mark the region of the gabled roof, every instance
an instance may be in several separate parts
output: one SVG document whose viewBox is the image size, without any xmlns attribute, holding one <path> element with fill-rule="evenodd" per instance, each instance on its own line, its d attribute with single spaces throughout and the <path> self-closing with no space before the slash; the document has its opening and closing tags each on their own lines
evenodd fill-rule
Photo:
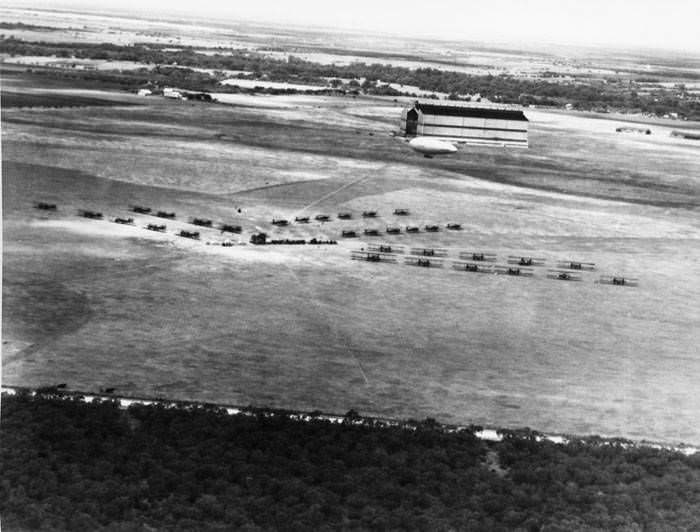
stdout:
<svg viewBox="0 0 700 532">
<path fill-rule="evenodd" d="M 462 117 L 493 119 L 498 119 L 516 121 L 528 121 L 522 110 L 494 107 L 478 106 L 473 104 L 465 103 L 455 104 L 417 102 L 413 105 L 415 109 L 429 115 L 457 116 Z"/>
</svg>

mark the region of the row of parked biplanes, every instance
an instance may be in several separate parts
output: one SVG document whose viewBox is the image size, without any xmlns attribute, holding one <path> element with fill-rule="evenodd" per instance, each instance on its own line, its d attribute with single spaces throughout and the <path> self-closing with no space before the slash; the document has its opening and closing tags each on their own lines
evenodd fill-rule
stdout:
<svg viewBox="0 0 700 532">
<path fill-rule="evenodd" d="M 223 223 L 215 227 L 213 221 L 209 219 L 194 217 L 187 222 L 193 225 L 208 228 L 216 228 L 222 233 L 231 233 L 240 234 L 242 230 L 240 225 L 227 224 Z M 129 211 L 139 214 L 148 215 L 163 219 L 172 220 L 176 220 L 176 213 L 172 212 L 159 210 L 155 211 L 148 207 L 136 206 L 132 206 Z M 102 212 L 84 209 L 78 211 L 79 216 L 89 219 L 98 220 L 103 220 L 104 216 Z M 196 240 L 200 239 L 200 231 L 183 230 L 177 231 L 177 235 L 182 237 Z M 116 224 L 135 226 L 135 221 L 133 217 L 115 217 L 110 220 Z M 158 223 L 149 223 L 143 227 L 151 231 L 165 233 L 167 228 L 166 224 Z M 35 208 L 45 211 L 57 211 L 58 207 L 55 203 L 39 202 L 35 204 Z M 234 245 L 229 241 L 224 241 L 221 245 L 226 246 Z"/>
<path fill-rule="evenodd" d="M 403 228 L 397 225 L 387 225 L 384 232 L 388 235 L 397 235 L 403 232 L 413 234 L 424 232 L 429 233 L 435 233 L 442 230 L 442 226 L 435 224 L 427 224 L 422 227 L 418 225 L 407 225 Z M 148 215 L 169 220 L 176 220 L 176 212 L 153 210 L 149 207 L 133 206 L 129 209 L 136 214 Z M 369 237 L 377 237 L 383 234 L 381 230 L 374 228 L 366 228 L 361 231 L 355 230 L 342 230 L 340 235 L 344 238 L 356 238 L 362 235 Z M 213 220 L 195 217 L 190 219 L 188 223 L 205 228 L 215 228 Z M 222 232 L 239 234 L 243 231 L 241 225 L 221 224 L 215 227 Z M 102 213 L 88 210 L 80 210 L 80 215 L 86 218 L 95 219 L 103 219 Z M 57 210 L 57 205 L 39 201 L 35 207 L 41 210 L 53 211 Z M 290 221 L 286 219 L 273 217 L 271 221 L 272 226 L 285 227 L 290 225 Z M 297 224 L 307 224 L 311 222 L 311 216 L 297 216 L 293 222 Z M 134 218 L 123 218 L 119 217 L 112 220 L 116 223 L 134 225 Z M 327 222 L 331 220 L 331 216 L 326 214 L 316 214 L 313 219 L 319 222 Z M 361 218 L 375 218 L 379 217 L 378 211 L 362 211 Z M 353 214 L 349 212 L 342 212 L 337 214 L 337 218 L 341 220 L 353 220 Z M 452 231 L 462 230 L 462 225 L 458 223 L 446 223 L 445 228 Z M 393 214 L 397 216 L 408 216 L 411 212 L 407 209 L 400 208 L 394 210 Z M 149 224 L 146 229 L 165 231 L 165 226 L 156 224 Z"/>
<path fill-rule="evenodd" d="M 215 227 L 213 221 L 209 219 L 193 217 L 187 222 L 196 226 L 208 228 L 216 228 L 222 233 L 231 233 L 240 234 L 242 230 L 240 225 L 227 224 L 223 223 Z M 169 220 L 176 220 L 176 213 L 167 211 L 153 211 L 151 208 L 139 206 L 133 206 L 129 209 L 134 213 L 148 215 Z M 101 212 L 81 209 L 78 214 L 84 218 L 101 220 L 105 218 Z M 196 240 L 200 239 L 200 231 L 181 230 L 176 234 L 179 236 Z M 167 228 L 166 224 L 152 223 L 148 223 L 144 228 L 151 231 L 164 233 Z M 116 217 L 111 220 L 115 223 L 125 225 L 136 225 L 133 217 Z M 48 204 L 53 208 L 46 208 L 45 203 L 38 203 L 37 208 L 44 210 L 56 210 L 56 206 L 52 204 Z"/>
<path fill-rule="evenodd" d="M 399 226 L 387 226 L 384 232 L 388 235 L 395 235 L 400 234 L 403 232 L 413 234 L 422 232 L 431 233 L 439 232 L 442 228 L 438 225 L 431 225 L 429 224 L 422 227 L 415 225 L 406 225 L 403 229 Z M 367 228 L 362 231 L 362 235 L 373 237 L 382 235 L 382 233 L 379 229 L 373 228 Z M 345 238 L 352 238 L 360 236 L 359 232 L 355 230 L 341 230 L 341 236 Z M 462 228 L 461 224 L 455 223 L 448 223 L 445 227 L 449 230 L 461 230 Z"/>
<path fill-rule="evenodd" d="M 459 260 L 451 260 L 451 266 L 453 270 L 476 273 L 504 275 L 524 277 L 533 277 L 537 270 L 546 266 L 546 259 L 538 257 L 509 255 L 506 260 L 506 264 L 495 264 L 499 261 L 495 253 L 477 251 L 463 251 L 458 254 Z M 387 244 L 370 244 L 365 248 L 351 252 L 351 259 L 370 262 L 395 264 L 403 257 L 403 264 L 427 268 L 444 268 L 449 254 L 448 250 L 443 248 L 411 248 L 407 250 L 402 246 Z M 555 268 L 546 269 L 546 277 L 555 280 L 577 282 L 583 281 L 585 272 L 596 271 L 596 263 L 567 260 L 558 260 Z M 595 283 L 624 286 L 637 286 L 639 279 L 620 276 L 601 275 Z"/>
<path fill-rule="evenodd" d="M 254 244 L 269 244 L 288 245 L 305 244 L 316 245 L 337 244 L 338 241 L 319 238 L 313 238 L 308 241 L 304 239 L 276 239 L 268 240 L 265 232 L 251 235 L 250 242 Z M 239 234 L 243 231 L 241 225 L 220 224 L 216 227 L 211 219 L 195 218 L 189 218 L 187 223 L 204 228 L 217 229 L 224 233 L 234 233 Z M 177 215 L 173 212 L 161 211 L 153 211 L 149 207 L 133 206 L 129 208 L 134 213 L 153 216 L 171 220 L 175 220 Z M 99 220 L 104 220 L 102 212 L 82 209 L 77 213 L 84 218 Z M 182 229 L 175 233 L 178 236 L 195 240 L 200 240 L 200 232 Z M 167 228 L 166 224 L 149 223 L 143 227 L 151 231 L 165 233 Z M 136 226 L 134 218 L 115 217 L 110 220 L 118 224 Z M 37 209 L 54 211 L 58 209 L 55 204 L 47 204 L 42 202 L 35 205 Z M 222 242 L 207 242 L 207 244 L 219 244 L 225 247 L 234 246 L 233 242 L 227 240 Z"/>
<path fill-rule="evenodd" d="M 361 218 L 376 218 L 380 217 L 378 211 L 372 210 L 366 210 L 361 213 Z M 320 222 L 331 222 L 331 215 L 327 214 L 318 214 L 313 217 L 313 220 Z M 311 222 L 312 218 L 309 216 L 296 216 L 293 223 L 300 224 L 307 224 Z M 338 220 L 352 220 L 354 217 L 352 213 L 347 211 L 338 213 L 336 216 Z M 393 211 L 394 216 L 408 216 L 410 213 L 408 209 L 402 208 L 398 208 Z M 277 219 L 273 218 L 272 223 L 279 226 L 286 226 L 290 224 L 290 221 L 285 219 Z"/>
<path fill-rule="evenodd" d="M 225 224 L 215 225 L 211 219 L 194 217 L 189 219 L 188 223 L 205 228 L 217 228 L 223 233 L 232 233 L 239 234 L 243 231 L 241 225 Z M 403 231 L 407 233 L 436 232 L 441 230 L 441 226 L 428 224 L 422 227 L 408 225 L 403 229 L 397 226 L 386 226 L 386 234 L 390 235 L 399 234 Z M 133 206 L 129 209 L 136 214 L 148 215 L 169 220 L 175 220 L 177 216 L 175 212 L 159 210 L 154 210 L 149 207 Z M 362 232 L 354 230 L 342 230 L 341 234 L 342 238 L 356 238 L 362 235 L 370 237 L 380 236 L 382 232 L 378 229 L 372 228 L 366 228 Z M 85 218 L 94 219 L 103 219 L 103 213 L 89 210 L 80 210 L 79 214 Z M 178 235 L 186 238 L 199 239 L 201 234 L 196 231 L 180 230 Z M 152 231 L 165 232 L 167 228 L 165 224 L 150 223 L 144 227 Z M 129 225 L 136 225 L 133 218 L 116 217 L 111 220 L 117 224 Z M 48 203 L 40 202 L 36 204 L 36 209 L 57 211 L 57 205 Z M 289 225 L 289 221 L 285 219 L 272 218 L 272 225 L 284 227 Z M 375 218 L 379 216 L 377 211 L 362 211 L 362 218 Z M 393 214 L 397 216 L 406 216 L 410 214 L 409 209 L 395 209 Z M 342 212 L 337 214 L 338 219 L 345 220 L 352 219 L 353 215 L 348 212 Z M 461 224 L 455 223 L 448 223 L 445 227 L 449 230 L 462 230 Z M 316 221 L 325 222 L 330 220 L 330 215 L 319 214 L 314 217 Z M 310 222 L 310 217 L 295 217 L 295 223 L 305 224 Z M 298 242 L 289 240 L 290 244 Z M 279 243 L 287 243 L 284 239 Z"/>
<path fill-rule="evenodd" d="M 161 211 L 160 210 L 153 212 L 150 207 L 133 206 L 131 209 L 134 213 L 150 215 L 161 218 L 174 220 L 176 216 L 175 212 Z M 228 224 L 222 223 L 215 227 L 223 233 L 232 233 L 239 234 L 243 231 L 241 225 Z M 198 226 L 208 228 L 215 228 L 213 221 L 210 219 L 194 217 L 189 220 L 189 223 Z M 165 226 L 158 226 L 163 227 L 163 231 Z"/>
<path fill-rule="evenodd" d="M 405 231 L 406 233 L 433 232 L 440 232 L 441 226 L 433 224 L 427 224 L 422 227 L 415 225 L 407 225 L 404 229 L 397 225 L 388 225 L 385 230 L 386 234 L 399 234 Z M 323 223 L 331 221 L 332 217 L 328 214 L 318 214 L 312 217 L 310 216 L 295 216 L 293 224 L 309 224 L 312 220 Z M 380 217 L 379 212 L 372 210 L 368 210 L 361 213 L 361 218 L 366 219 L 375 219 Z M 283 227 L 291 225 L 292 221 L 282 218 L 273 218 L 271 224 Z M 336 215 L 337 220 L 350 220 L 354 219 L 354 215 L 349 212 L 341 212 Z M 350 238 L 359 236 L 359 232 L 355 230 L 343 230 L 341 235 L 346 238 Z M 378 236 L 383 233 L 378 229 L 365 229 L 362 233 L 366 236 Z M 393 215 L 398 216 L 409 216 L 410 210 L 403 208 L 398 208 L 393 211 Z M 445 228 L 449 230 L 461 230 L 462 226 L 458 223 L 446 223 Z"/>
</svg>

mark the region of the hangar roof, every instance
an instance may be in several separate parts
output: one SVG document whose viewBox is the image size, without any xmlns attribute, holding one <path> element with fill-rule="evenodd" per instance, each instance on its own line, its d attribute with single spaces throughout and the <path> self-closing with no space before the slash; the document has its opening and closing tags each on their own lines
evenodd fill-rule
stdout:
<svg viewBox="0 0 700 532">
<path fill-rule="evenodd" d="M 465 103 L 455 104 L 457 103 L 435 103 L 415 102 L 414 108 L 426 114 L 435 115 L 453 116 L 520 121 L 528 121 L 522 110 L 481 106 Z"/>
</svg>

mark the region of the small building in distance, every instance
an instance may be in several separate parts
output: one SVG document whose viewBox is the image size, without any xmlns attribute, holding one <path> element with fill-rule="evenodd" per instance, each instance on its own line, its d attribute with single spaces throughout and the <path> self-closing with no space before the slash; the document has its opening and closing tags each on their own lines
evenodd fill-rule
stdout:
<svg viewBox="0 0 700 532">
<path fill-rule="evenodd" d="M 421 136 L 438 138 L 453 142 L 482 145 L 528 147 L 528 120 L 521 109 L 505 106 L 449 101 L 434 101 L 426 102 L 417 100 L 403 110 L 401 118 L 401 134 L 409 138 Z"/>
<path fill-rule="evenodd" d="M 172 88 L 167 87 L 163 89 L 163 96 L 167 98 L 176 99 L 183 99 L 183 97 L 181 92 L 177 90 Z"/>
</svg>

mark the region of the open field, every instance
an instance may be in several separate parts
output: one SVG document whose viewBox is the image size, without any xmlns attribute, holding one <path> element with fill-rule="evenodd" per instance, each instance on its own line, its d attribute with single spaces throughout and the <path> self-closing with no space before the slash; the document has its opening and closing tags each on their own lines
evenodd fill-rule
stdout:
<svg viewBox="0 0 700 532">
<path fill-rule="evenodd" d="M 424 160 L 393 136 L 401 104 L 390 100 L 319 97 L 237 97 L 236 105 L 209 105 L 152 98 L 137 106 L 3 109 L 3 381 L 12 386 L 65 382 L 80 390 L 114 386 L 122 393 L 343 412 L 350 408 L 381 416 L 434 417 L 446 422 L 532 427 L 553 432 L 595 433 L 677 442 L 700 443 L 700 397 L 695 393 L 700 371 L 700 307 L 700 160 L 696 143 L 668 137 L 669 127 L 654 125 L 648 138 L 615 134 L 617 122 L 549 113 L 529 113 L 531 149 L 520 151 L 467 147 L 452 158 Z M 448 248 L 451 257 L 467 249 L 546 257 L 549 267 L 558 259 L 593 261 L 600 267 L 577 284 L 552 281 L 541 274 L 529 279 L 350 261 L 349 252 L 364 243 L 344 240 L 337 246 L 214 247 L 172 236 L 194 216 L 243 225 L 242 241 L 260 229 L 277 238 L 339 238 L 341 229 L 460 221 L 464 231 L 380 237 L 377 241 Z M 133 203 L 179 213 L 163 236 L 140 228 L 159 219 L 137 214 L 135 227 L 110 224 L 109 217 L 125 216 Z M 353 211 L 354 220 L 275 228 L 271 218 Z M 639 288 L 600 286 L 592 281 L 606 272 L 639 277 Z M 48 214 L 31 208 L 36 200 L 58 203 L 59 212 Z M 79 208 L 103 211 L 105 222 L 76 217 Z M 381 218 L 363 222 L 360 212 L 377 208 Z M 396 207 L 411 209 L 407 219 L 392 216 Z M 223 239 L 216 231 L 203 229 L 203 239 Z"/>
<path fill-rule="evenodd" d="M 49 94 L 45 93 L 19 92 L 15 92 L 4 90 L 1 96 L 1 104 L 3 109 L 14 108 L 28 108 L 32 107 L 51 108 L 65 108 L 114 105 L 114 101 L 73 94 L 63 94 L 55 92 Z M 123 100 L 119 105 L 127 105 Z"/>
<path fill-rule="evenodd" d="M 407 39 L 389 34 L 371 34 L 367 32 L 247 23 L 235 20 L 196 18 L 183 19 L 173 15 L 168 19 L 152 20 L 100 12 L 84 13 L 2 7 L 0 13 L 9 26 L 2 31 L 5 36 L 32 41 L 130 44 L 141 43 L 168 45 L 175 49 L 181 46 L 196 46 L 209 53 L 216 49 L 222 53 L 237 48 L 257 50 L 271 57 L 287 59 L 290 55 L 319 63 L 341 65 L 357 62 L 389 64 L 411 67 L 425 67 L 476 74 L 494 74 L 538 75 L 545 71 L 558 73 L 563 76 L 586 76 L 603 77 L 622 73 L 631 76 L 648 75 L 650 68 L 674 79 L 696 81 L 700 72 L 700 62 L 692 51 L 677 51 L 671 55 L 655 49 L 610 51 L 609 47 L 560 46 L 555 54 L 550 44 L 527 43 L 509 44 L 424 39 L 417 36 Z M 22 22 L 30 25 L 11 28 L 12 22 Z M 121 68 L 130 68 L 128 63 Z"/>
</svg>

